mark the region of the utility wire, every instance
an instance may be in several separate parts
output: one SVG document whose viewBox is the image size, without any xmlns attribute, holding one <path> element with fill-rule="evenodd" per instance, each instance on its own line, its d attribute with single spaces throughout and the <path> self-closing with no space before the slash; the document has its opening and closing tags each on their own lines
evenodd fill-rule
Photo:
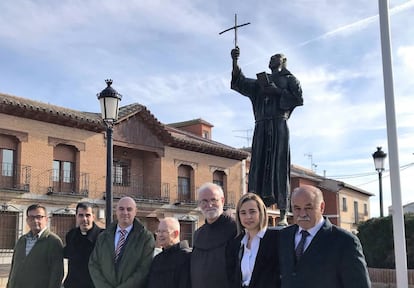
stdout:
<svg viewBox="0 0 414 288">
<path fill-rule="evenodd" d="M 337 175 L 326 177 L 333 179 L 345 179 L 358 178 L 376 175 L 379 173 L 374 171 L 375 172 L 368 172 L 355 174 L 341 175 Z M 400 171 L 402 171 L 414 165 L 414 161 L 413 163 L 411 163 L 400 166 Z M 387 174 L 388 177 L 389 170 L 384 170 L 383 174 L 385 176 L 384 174 Z"/>
</svg>

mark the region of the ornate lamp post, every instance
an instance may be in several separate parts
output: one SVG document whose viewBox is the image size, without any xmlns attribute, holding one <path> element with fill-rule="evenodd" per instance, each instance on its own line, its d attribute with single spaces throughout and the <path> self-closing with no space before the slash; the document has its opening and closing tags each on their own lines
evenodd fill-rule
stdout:
<svg viewBox="0 0 414 288">
<path fill-rule="evenodd" d="M 111 87 L 113 81 L 109 79 L 105 80 L 107 87 L 99 93 L 98 92 L 97 96 L 100 102 L 102 117 L 106 125 L 107 129 L 106 131 L 107 135 L 107 159 L 106 182 L 106 192 L 105 196 L 106 202 L 106 216 L 105 220 L 106 228 L 112 222 L 113 216 L 113 206 L 112 183 L 113 153 L 113 140 L 112 142 L 113 127 L 114 123 L 118 120 L 119 102 L 123 96 Z"/>
<path fill-rule="evenodd" d="M 379 179 L 379 188 L 380 208 L 380 217 L 383 217 L 383 206 L 382 187 L 382 173 L 385 169 L 384 168 L 384 161 L 387 155 L 387 154 L 382 151 L 382 147 L 377 147 L 377 151 L 376 152 L 372 154 L 372 156 L 374 160 L 375 168 L 378 173 Z"/>
</svg>

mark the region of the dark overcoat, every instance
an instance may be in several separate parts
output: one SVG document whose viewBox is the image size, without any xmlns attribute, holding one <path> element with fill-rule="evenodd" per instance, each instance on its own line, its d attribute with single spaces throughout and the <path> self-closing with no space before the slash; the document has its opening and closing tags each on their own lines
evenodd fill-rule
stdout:
<svg viewBox="0 0 414 288">
<path fill-rule="evenodd" d="M 60 288 L 64 274 L 63 257 L 63 245 L 61 239 L 47 228 L 41 235 L 27 256 L 26 255 L 26 240 L 27 234 L 20 237 L 15 246 L 7 288 Z"/>
<path fill-rule="evenodd" d="M 153 234 L 146 229 L 136 218 L 133 223 L 133 227 L 129 234 L 121 252 L 117 264 L 114 263 L 115 253 L 115 235 L 117 226 L 116 222 L 111 224 L 106 230 L 99 235 L 94 249 L 90 257 L 89 264 L 89 269 L 91 277 L 96 288 L 112 288 L 116 287 L 129 288 L 142 288 L 146 287 L 148 274 L 153 257 L 155 242 Z"/>
<path fill-rule="evenodd" d="M 150 269 L 148 285 L 147 288 L 190 288 L 190 269 L 191 249 L 189 248 L 188 241 L 184 240 L 164 250 L 155 256 Z"/>
</svg>

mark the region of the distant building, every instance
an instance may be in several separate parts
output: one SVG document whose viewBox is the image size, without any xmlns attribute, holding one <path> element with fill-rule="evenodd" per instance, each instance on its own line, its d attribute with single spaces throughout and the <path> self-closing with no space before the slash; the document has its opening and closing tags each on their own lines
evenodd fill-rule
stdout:
<svg viewBox="0 0 414 288">
<path fill-rule="evenodd" d="M 351 232 L 356 232 L 358 223 L 368 220 L 370 217 L 370 205 L 369 198 L 374 195 L 366 191 L 343 182 L 321 176 L 312 171 L 296 165 L 291 165 L 291 191 L 302 185 L 313 185 L 321 189 L 324 196 L 325 204 L 325 209 L 324 216 L 328 217 L 331 222 Z M 292 222 L 291 216 L 289 222 Z"/>
<path fill-rule="evenodd" d="M 404 214 L 409 213 L 414 213 L 414 202 L 410 202 L 412 203 L 409 203 L 405 205 L 403 205 L 403 212 Z"/>
<path fill-rule="evenodd" d="M 405 205 L 403 205 L 403 214 L 414 213 L 414 202 L 410 202 L 412 203 L 409 203 Z M 389 215 L 390 215 L 394 214 L 392 213 L 393 211 L 392 206 L 389 206 L 388 209 Z"/>
</svg>

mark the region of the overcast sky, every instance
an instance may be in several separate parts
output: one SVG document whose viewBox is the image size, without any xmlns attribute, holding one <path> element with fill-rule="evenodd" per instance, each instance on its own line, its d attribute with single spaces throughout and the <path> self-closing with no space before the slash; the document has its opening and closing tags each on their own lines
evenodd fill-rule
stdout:
<svg viewBox="0 0 414 288">
<path fill-rule="evenodd" d="M 372 156 L 378 145 L 388 152 L 378 10 L 378 0 L 260 0 L 256 1 L 240 0 L 153 0 L 149 1 L 137 0 L 85 0 L 59 1 L 16 0 L 0 2 L 0 92 L 27 98 L 82 111 L 99 112 L 99 105 L 96 94 L 106 87 L 104 79 L 113 78 L 113 88 L 123 95 L 121 106 L 136 102 L 145 105 L 162 124 L 201 118 L 213 124 L 213 140 L 236 147 L 249 146 L 254 126 L 252 110 L 249 100 L 230 89 L 231 58 L 230 51 L 234 46 L 234 32 L 218 35 L 221 31 L 233 26 L 236 12 L 239 24 L 252 23 L 238 30 L 238 45 L 241 51 L 240 65 L 247 76 L 255 77 L 256 73 L 268 70 L 268 62 L 271 55 L 281 52 L 288 57 L 288 68 L 301 81 L 305 105 L 295 110 L 289 121 L 291 136 L 292 163 L 315 171 L 319 174 L 341 180 L 378 195 L 378 175 L 375 171 Z M 398 130 L 398 142 L 402 198 L 403 204 L 414 202 L 414 192 L 410 182 L 414 175 L 414 76 L 414 1 L 390 0 L 390 11 L 396 115 Z M 384 213 L 391 204 L 389 174 L 386 170 L 384 174 Z M 371 216 L 379 216 L 378 196 L 371 197 Z"/>
</svg>

